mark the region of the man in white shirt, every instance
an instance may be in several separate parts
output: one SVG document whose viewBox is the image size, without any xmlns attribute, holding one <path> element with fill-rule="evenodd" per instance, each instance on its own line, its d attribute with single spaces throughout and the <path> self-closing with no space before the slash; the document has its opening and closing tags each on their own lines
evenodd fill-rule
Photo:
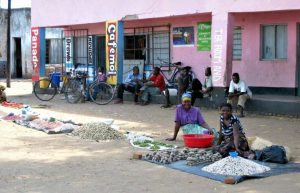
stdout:
<svg viewBox="0 0 300 193">
<path fill-rule="evenodd" d="M 239 114 L 238 116 L 243 117 L 244 115 L 244 110 L 246 101 L 252 97 L 252 93 L 244 81 L 240 80 L 239 74 L 238 73 L 234 73 L 232 76 L 232 79 L 230 83 L 228 99 L 228 103 L 232 104 L 237 102 Z"/>
</svg>

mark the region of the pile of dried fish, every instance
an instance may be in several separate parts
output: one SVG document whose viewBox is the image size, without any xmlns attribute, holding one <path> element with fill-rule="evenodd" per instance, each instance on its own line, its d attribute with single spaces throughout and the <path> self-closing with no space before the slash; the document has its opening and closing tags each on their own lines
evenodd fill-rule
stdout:
<svg viewBox="0 0 300 193">
<path fill-rule="evenodd" d="M 241 157 L 233 157 L 229 156 L 225 158 L 214 163 L 203 168 L 201 169 L 207 172 L 219 174 L 223 175 L 234 176 L 238 175 L 239 176 L 253 175 L 254 174 L 263 173 L 270 170 L 270 168 L 256 163 L 250 160 L 245 159 Z"/>
<path fill-rule="evenodd" d="M 190 155 L 186 160 L 187 161 L 187 165 L 192 166 L 200 164 L 206 162 L 214 162 L 219 160 L 222 159 L 222 155 L 217 152 L 215 153 L 214 154 L 212 150 L 205 151 L 207 150 L 199 149 L 199 150 L 195 152 L 196 153 Z"/>
<path fill-rule="evenodd" d="M 79 136 L 82 139 L 86 139 L 98 141 L 113 140 L 120 140 L 124 138 L 123 134 L 112 128 L 108 125 L 104 123 L 86 123 L 88 124 L 84 124 L 73 132 L 72 134 L 75 136 Z"/>
<path fill-rule="evenodd" d="M 220 159 L 222 158 L 220 154 L 218 153 L 214 154 L 211 150 L 207 150 L 194 148 L 184 148 L 182 149 L 177 149 L 158 151 L 153 152 L 145 155 L 144 158 L 150 161 L 163 164 L 168 164 L 181 160 L 187 160 L 187 165 L 195 165 L 199 164 L 203 162 L 211 161 L 215 161 Z"/>
</svg>

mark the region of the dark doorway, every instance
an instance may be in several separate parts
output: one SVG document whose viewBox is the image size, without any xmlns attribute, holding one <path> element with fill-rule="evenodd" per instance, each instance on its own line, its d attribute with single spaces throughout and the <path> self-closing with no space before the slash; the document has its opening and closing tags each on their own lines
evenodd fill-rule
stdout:
<svg viewBox="0 0 300 193">
<path fill-rule="evenodd" d="M 22 78 L 22 59 L 21 42 L 21 38 L 14 38 L 15 42 L 15 54 L 14 58 L 15 68 L 16 78 Z"/>
<path fill-rule="evenodd" d="M 96 41 L 96 52 L 97 50 L 96 56 L 97 58 L 96 71 L 99 72 L 97 71 L 103 67 L 105 71 L 106 60 L 106 56 L 105 47 L 106 40 L 105 36 L 97 36 Z"/>
<path fill-rule="evenodd" d="M 297 63 L 296 74 L 297 80 L 296 78 L 297 84 L 297 96 L 300 96 L 300 24 L 298 24 L 297 27 Z"/>
</svg>

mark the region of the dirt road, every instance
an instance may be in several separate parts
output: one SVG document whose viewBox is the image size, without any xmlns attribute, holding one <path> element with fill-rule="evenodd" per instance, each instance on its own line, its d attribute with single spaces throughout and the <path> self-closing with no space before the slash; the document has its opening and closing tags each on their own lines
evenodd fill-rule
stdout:
<svg viewBox="0 0 300 193">
<path fill-rule="evenodd" d="M 17 192 L 46 193 L 120 192 L 159 192 L 163 193 L 174 192 L 206 192 L 231 193 L 235 192 L 256 193 L 295 193 L 300 191 L 300 174 L 289 174 L 254 180 L 249 180 L 237 185 L 227 185 L 201 177 L 169 169 L 142 161 L 134 161 L 129 159 L 135 150 L 125 141 L 119 142 L 99 142 L 85 141 L 64 135 L 49 135 L 9 123 L 0 121 L 1 140 L 0 145 L 1 150 L 0 159 L 0 192 L 7 193 Z M 120 127 L 125 130 L 146 132 L 159 139 L 163 139 L 171 135 L 173 129 L 174 109 L 161 110 L 158 105 L 151 105 L 146 107 L 136 106 L 132 104 L 98 106 L 92 103 L 88 103 L 72 105 L 67 103 L 58 96 L 54 101 L 46 103 L 39 102 L 31 95 L 30 82 L 13 82 L 12 89 L 7 90 L 10 99 L 16 102 L 23 102 L 31 105 L 46 104 L 51 107 L 47 109 L 34 109 L 42 114 L 52 115 L 61 119 L 71 119 L 77 122 L 86 122 L 103 118 L 113 118 Z M 300 120 L 278 117 L 268 117 L 249 115 L 242 120 L 248 136 L 258 135 L 279 144 L 287 145 L 291 148 L 295 162 L 300 162 L 300 145 L 298 141 L 300 136 Z M 218 111 L 202 109 L 202 111 L 208 123 L 213 127 L 218 127 Z M 12 111 L 12 109 L 0 107 L 2 114 Z M 182 145 L 182 140 L 180 135 L 176 144 Z"/>
</svg>

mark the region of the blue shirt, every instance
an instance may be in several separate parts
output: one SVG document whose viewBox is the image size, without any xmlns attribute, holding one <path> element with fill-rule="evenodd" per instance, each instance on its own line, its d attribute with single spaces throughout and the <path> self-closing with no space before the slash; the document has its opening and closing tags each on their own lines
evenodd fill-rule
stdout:
<svg viewBox="0 0 300 193">
<path fill-rule="evenodd" d="M 125 83 L 132 85 L 136 85 L 136 81 L 135 83 L 134 80 L 142 80 L 143 78 L 141 74 L 134 75 L 133 73 L 129 74 L 128 75 L 124 82 Z"/>
</svg>

